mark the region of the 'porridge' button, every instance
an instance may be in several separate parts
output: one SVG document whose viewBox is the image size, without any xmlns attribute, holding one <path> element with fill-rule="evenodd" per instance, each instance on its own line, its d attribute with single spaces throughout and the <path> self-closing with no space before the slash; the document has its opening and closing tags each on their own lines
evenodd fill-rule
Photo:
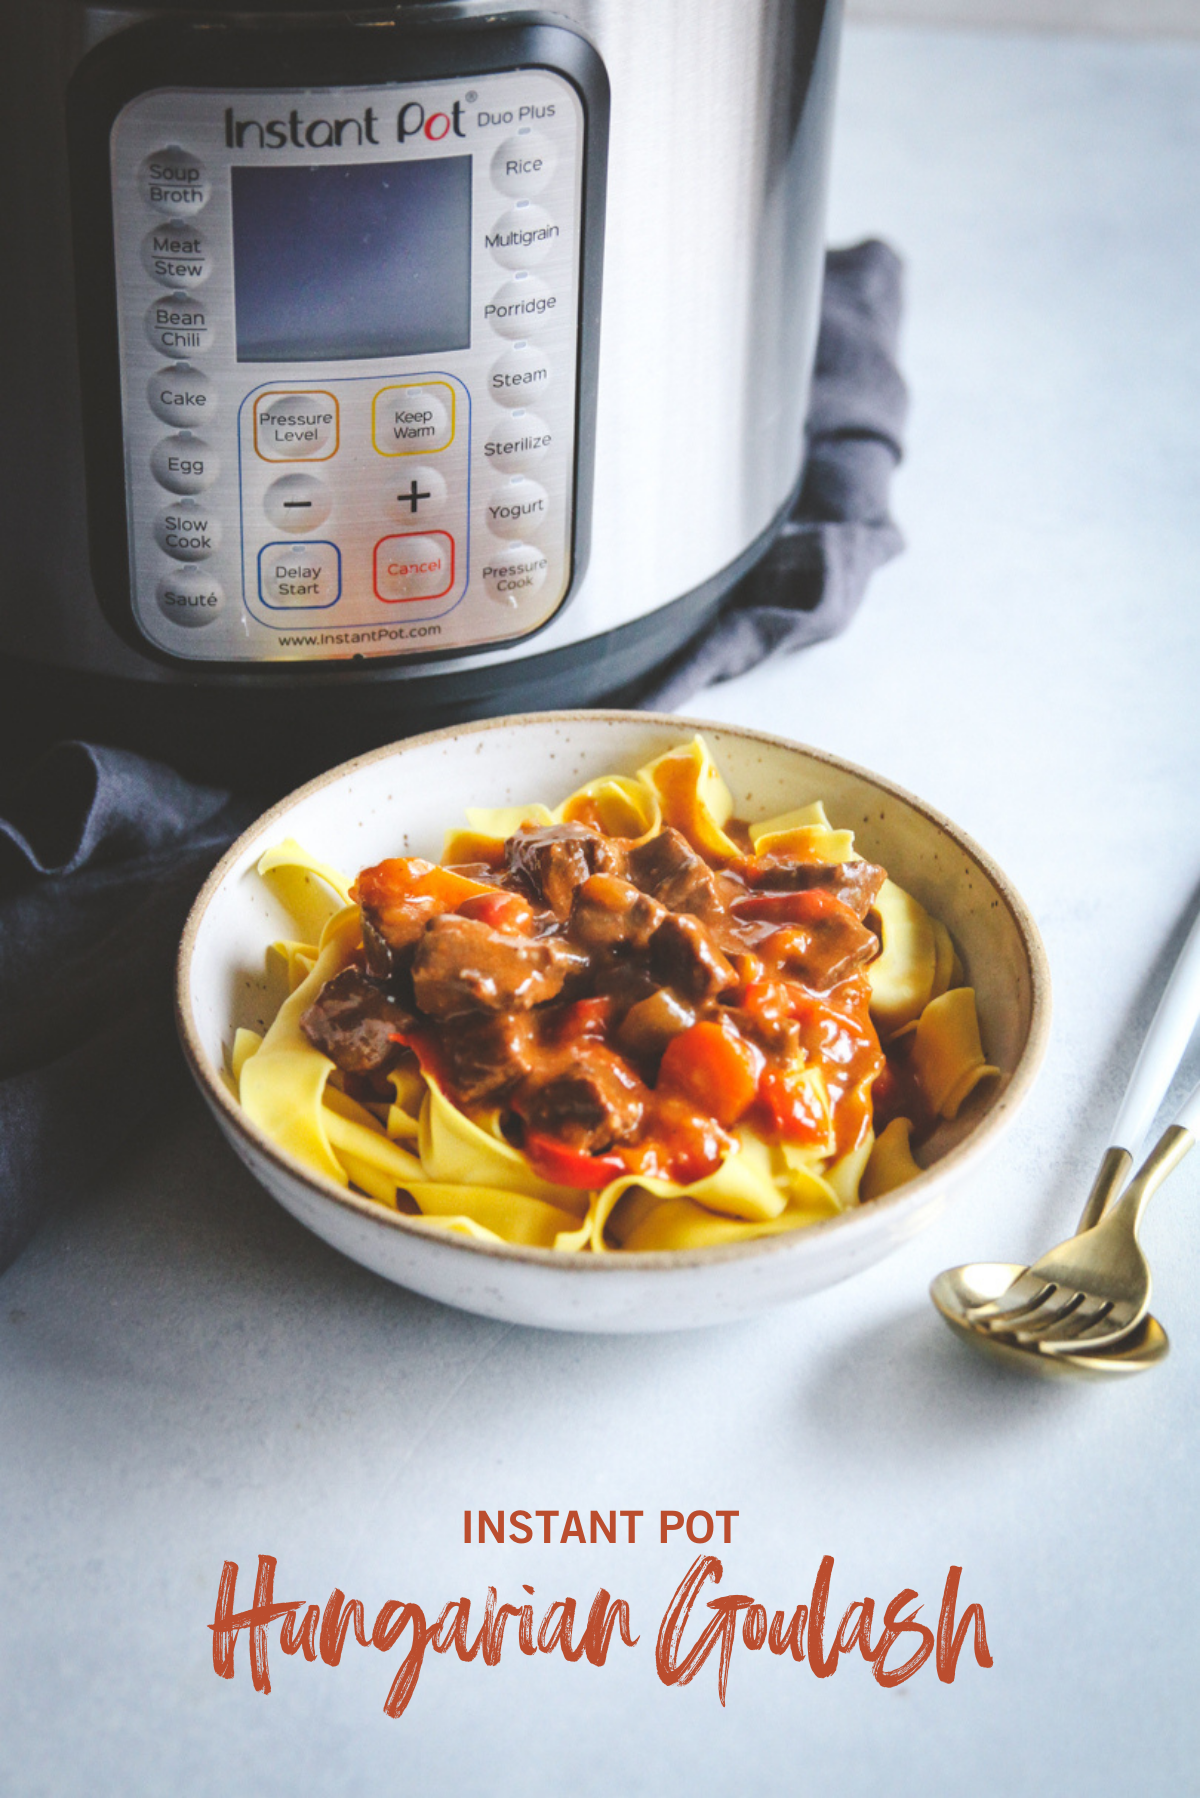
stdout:
<svg viewBox="0 0 1200 1800">
<path fill-rule="evenodd" d="M 454 580 L 454 540 L 448 533 L 436 531 L 423 534 L 401 534 L 385 537 L 376 544 L 374 557 L 375 591 L 379 599 L 389 603 L 439 598 L 449 592 Z"/>
<path fill-rule="evenodd" d="M 167 506 L 154 522 L 154 537 L 160 548 L 179 561 L 190 563 L 206 560 L 221 544 L 222 528 L 210 507 L 201 498 L 190 501 L 177 501 Z"/>
<path fill-rule="evenodd" d="M 212 622 L 224 608 L 225 594 L 220 583 L 202 571 L 181 570 L 176 574 L 165 576 L 157 583 L 156 596 L 161 613 L 174 624 L 190 629 L 202 627 Z"/>
<path fill-rule="evenodd" d="M 331 606 L 339 599 L 341 591 L 341 559 L 339 549 L 328 541 L 288 543 L 284 542 L 266 544 L 259 553 L 259 590 L 262 601 L 270 607 L 284 609 L 321 608 Z"/>
<path fill-rule="evenodd" d="M 481 572 L 488 595 L 501 604 L 515 607 L 525 598 L 537 592 L 545 582 L 548 570 L 548 559 L 545 553 L 529 545 L 514 544 L 498 555 L 488 559 Z"/>
<path fill-rule="evenodd" d="M 178 146 L 171 146 L 148 155 L 140 166 L 138 181 L 143 200 L 156 210 L 172 218 L 187 218 L 198 212 L 207 204 L 211 194 L 211 183 L 203 163 L 192 153 Z"/>
</svg>

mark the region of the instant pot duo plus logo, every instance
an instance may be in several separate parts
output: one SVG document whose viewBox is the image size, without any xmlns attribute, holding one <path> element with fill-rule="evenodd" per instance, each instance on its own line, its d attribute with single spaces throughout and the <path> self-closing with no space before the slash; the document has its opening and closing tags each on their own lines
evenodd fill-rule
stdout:
<svg viewBox="0 0 1200 1800">
<path fill-rule="evenodd" d="M 284 150 L 290 148 L 324 149 L 408 142 L 421 139 L 433 143 L 467 136 L 465 102 L 456 99 L 445 109 L 429 110 L 421 100 L 406 100 L 399 105 L 394 118 L 371 105 L 341 117 L 309 116 L 295 107 L 279 118 L 240 117 L 232 106 L 224 110 L 225 144 L 230 149 Z"/>
</svg>

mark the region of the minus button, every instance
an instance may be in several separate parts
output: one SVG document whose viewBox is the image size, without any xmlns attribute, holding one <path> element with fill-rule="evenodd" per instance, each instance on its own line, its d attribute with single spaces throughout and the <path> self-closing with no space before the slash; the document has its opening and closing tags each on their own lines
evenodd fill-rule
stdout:
<svg viewBox="0 0 1200 1800">
<path fill-rule="evenodd" d="M 267 488 L 263 498 L 263 510 L 272 524 L 288 530 L 304 532 L 317 529 L 326 521 L 332 511 L 333 496 L 326 484 L 313 475 L 296 473 L 280 477 Z M 302 520 L 295 516 L 301 510 L 309 515 Z"/>
</svg>

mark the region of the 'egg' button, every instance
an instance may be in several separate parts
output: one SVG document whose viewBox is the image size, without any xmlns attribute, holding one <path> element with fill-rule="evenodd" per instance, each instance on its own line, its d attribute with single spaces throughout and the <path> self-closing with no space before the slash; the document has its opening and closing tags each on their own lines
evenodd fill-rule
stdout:
<svg viewBox="0 0 1200 1800">
<path fill-rule="evenodd" d="M 336 545 L 324 541 L 266 544 L 259 553 L 259 590 L 262 601 L 273 608 L 290 609 L 320 608 L 331 606 L 339 599 L 341 591 L 341 556 Z"/>
<path fill-rule="evenodd" d="M 217 477 L 220 467 L 219 459 L 209 443 L 201 437 L 185 432 L 161 440 L 151 453 L 150 462 L 152 471 L 159 484 L 170 492 L 181 495 L 198 494 L 210 487 Z"/>
</svg>

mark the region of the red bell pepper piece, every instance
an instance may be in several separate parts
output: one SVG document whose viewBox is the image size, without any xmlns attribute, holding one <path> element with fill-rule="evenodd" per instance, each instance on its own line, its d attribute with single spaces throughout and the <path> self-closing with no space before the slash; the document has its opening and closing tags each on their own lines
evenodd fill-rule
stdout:
<svg viewBox="0 0 1200 1800">
<path fill-rule="evenodd" d="M 590 1190 L 600 1189 L 627 1172 L 625 1161 L 615 1154 L 597 1156 L 577 1150 L 541 1133 L 526 1133 L 523 1148 L 535 1172 L 545 1180 L 558 1185 Z"/>
</svg>

